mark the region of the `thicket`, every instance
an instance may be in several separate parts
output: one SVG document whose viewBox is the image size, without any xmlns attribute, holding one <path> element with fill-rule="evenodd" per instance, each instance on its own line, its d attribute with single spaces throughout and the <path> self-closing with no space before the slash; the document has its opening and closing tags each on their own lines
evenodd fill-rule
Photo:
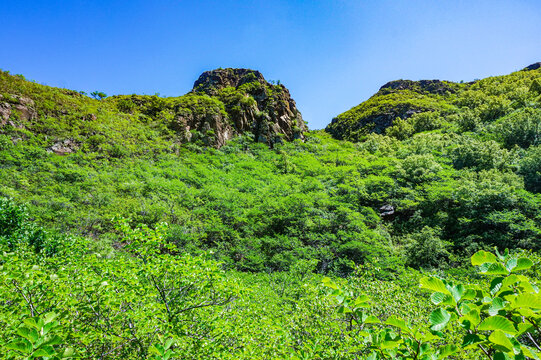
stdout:
<svg viewBox="0 0 541 360">
<path fill-rule="evenodd" d="M 462 359 L 537 359 L 539 353 L 541 300 L 536 283 L 539 256 L 479 251 L 472 256 L 471 263 L 490 279 L 461 277 L 456 279 L 408 270 L 396 281 L 380 281 L 377 267 L 359 266 L 347 280 L 322 278 L 312 272 L 317 261 L 298 260 L 289 272 L 252 274 L 224 271 L 221 264 L 209 258 L 209 254 L 190 256 L 165 239 L 166 225 L 131 227 L 125 219 L 116 220 L 118 242 L 123 245 L 121 250 L 105 256 L 87 238 L 63 236 L 60 240 L 44 232 L 43 247 L 34 247 L 33 233 L 37 227 L 25 219 L 25 209 L 4 198 L 0 202 L 0 219 L 13 226 L 0 237 L 0 273 L 2 304 L 0 315 L 0 356 L 5 359 L 59 359 L 63 358 L 110 359 L 138 358 L 143 359 L 244 359 L 267 358 L 300 359 L 391 359 L 443 359 L 449 357 Z"/>
</svg>

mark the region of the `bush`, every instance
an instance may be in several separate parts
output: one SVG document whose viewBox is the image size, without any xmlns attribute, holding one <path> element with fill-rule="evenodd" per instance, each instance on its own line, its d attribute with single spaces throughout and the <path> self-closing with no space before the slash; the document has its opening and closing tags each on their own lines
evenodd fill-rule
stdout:
<svg viewBox="0 0 541 360">
<path fill-rule="evenodd" d="M 520 161 L 519 166 L 520 168 L 519 173 L 524 176 L 525 188 L 530 191 L 537 193 L 541 193 L 541 146 L 537 146 L 529 149 L 525 157 Z"/>
<path fill-rule="evenodd" d="M 13 200 L 6 198 L 0 198 L 0 237 L 7 237 L 11 236 L 19 230 L 21 229 L 27 217 L 26 210 L 23 206 L 17 205 Z"/>
<path fill-rule="evenodd" d="M 508 149 L 516 145 L 524 148 L 534 145 L 539 145 L 541 142 L 541 109 L 525 108 L 514 112 L 498 121 L 498 123 L 492 128 L 499 140 L 501 140 Z"/>
<path fill-rule="evenodd" d="M 443 241 L 440 237 L 441 230 L 437 228 L 432 228 L 425 226 L 422 230 L 407 237 L 405 243 L 406 265 L 416 268 L 434 268 L 443 267 L 448 261 L 450 254 L 448 250 L 451 244 L 449 242 Z"/>
</svg>

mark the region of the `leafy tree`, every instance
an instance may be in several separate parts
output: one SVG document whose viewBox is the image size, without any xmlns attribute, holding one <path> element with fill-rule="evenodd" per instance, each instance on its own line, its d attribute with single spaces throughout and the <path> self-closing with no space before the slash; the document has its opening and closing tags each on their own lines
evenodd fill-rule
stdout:
<svg viewBox="0 0 541 360">
<path fill-rule="evenodd" d="M 108 96 L 104 93 L 99 91 L 94 91 L 90 93 L 91 96 L 98 100 L 101 100 L 107 97 Z"/>
<path fill-rule="evenodd" d="M 524 158 L 520 162 L 520 172 L 524 177 L 525 187 L 530 191 L 537 193 L 541 193 L 541 146 L 537 146 L 535 147 L 531 147 Z"/>
</svg>

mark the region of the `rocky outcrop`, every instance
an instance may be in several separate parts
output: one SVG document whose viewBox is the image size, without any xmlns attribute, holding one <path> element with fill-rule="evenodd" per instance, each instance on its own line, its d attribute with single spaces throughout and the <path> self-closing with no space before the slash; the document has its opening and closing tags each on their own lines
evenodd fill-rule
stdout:
<svg viewBox="0 0 541 360">
<path fill-rule="evenodd" d="M 441 100 L 456 94 L 467 85 L 438 80 L 422 80 L 418 81 L 406 80 L 396 80 L 387 83 L 380 88 L 378 92 L 366 101 L 334 118 L 325 130 L 335 138 L 342 140 L 359 141 L 370 133 L 384 134 L 389 127 L 393 126 L 398 119 L 407 120 L 417 113 L 438 111 L 442 110 Z"/>
<path fill-rule="evenodd" d="M 253 135 L 255 141 L 265 143 L 272 147 L 276 143 L 304 138 L 304 132 L 308 130 L 300 112 L 286 87 L 280 84 L 272 84 L 266 81 L 259 71 L 244 69 L 218 69 L 202 73 L 195 83 L 191 92 L 181 97 L 169 98 L 136 95 L 124 96 L 113 96 L 105 101 L 114 102 L 120 111 L 132 114 L 137 111 L 157 121 L 167 121 L 170 128 L 177 133 L 181 142 L 190 142 L 219 148 L 235 136 L 249 133 Z"/>
<path fill-rule="evenodd" d="M 431 110 L 409 103 L 401 103 L 371 115 L 359 118 L 356 122 L 352 123 L 343 121 L 340 117 L 334 117 L 325 130 L 335 138 L 341 140 L 349 140 L 358 141 L 358 138 L 368 134 L 369 133 L 384 134 L 386 129 L 392 126 L 395 120 L 399 118 L 403 120 L 407 119 L 415 114 Z"/>
<path fill-rule="evenodd" d="M 48 153 L 49 152 L 53 152 L 58 155 L 65 155 L 70 154 L 76 151 L 79 147 L 77 143 L 70 139 L 65 139 L 67 140 L 59 141 L 55 142 L 51 147 L 47 148 Z"/>
<path fill-rule="evenodd" d="M 205 72 L 194 82 L 193 93 L 198 94 L 205 94 L 219 100 L 223 103 L 229 121 L 225 124 L 213 124 L 207 117 L 204 122 L 214 131 L 220 146 L 232 136 L 248 132 L 254 135 L 256 141 L 266 143 L 272 146 L 276 143 L 285 140 L 303 139 L 303 133 L 307 128 L 298 109 L 287 88 L 280 84 L 275 85 L 267 82 L 259 71 L 244 69 L 218 69 Z M 216 115 L 210 120 L 223 121 L 223 117 Z"/>
<path fill-rule="evenodd" d="M 3 126 L 7 124 L 13 124 L 13 120 L 18 120 L 25 121 L 32 120 L 37 118 L 37 113 L 33 106 L 35 106 L 34 101 L 29 98 L 16 95 L 11 95 L 7 97 L 0 95 L 0 126 Z M 19 124 L 20 125 L 16 127 L 21 127 L 23 125 Z"/>
<path fill-rule="evenodd" d="M 418 81 L 406 80 L 394 80 L 396 81 L 391 81 L 382 86 L 379 91 L 381 93 L 387 93 L 393 90 L 409 90 L 418 92 L 423 93 L 427 93 L 440 95 L 444 95 L 448 93 L 454 93 L 457 91 L 456 84 L 444 81 L 438 80 L 422 80 Z"/>
<path fill-rule="evenodd" d="M 535 63 L 530 65 L 523 69 L 523 71 L 527 71 L 536 70 L 540 68 L 541 68 L 541 62 L 537 62 Z"/>
<path fill-rule="evenodd" d="M 206 93 L 212 96 L 218 95 L 219 90 L 229 87 L 237 88 L 247 83 L 258 82 L 263 85 L 268 84 L 261 73 L 258 71 L 247 69 L 235 69 L 230 68 L 226 69 L 219 69 L 203 72 L 195 82 L 193 87 L 193 91 Z"/>
</svg>

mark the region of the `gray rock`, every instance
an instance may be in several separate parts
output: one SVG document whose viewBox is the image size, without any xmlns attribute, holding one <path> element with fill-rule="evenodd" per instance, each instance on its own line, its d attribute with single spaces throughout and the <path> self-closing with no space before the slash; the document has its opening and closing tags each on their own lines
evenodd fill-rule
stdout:
<svg viewBox="0 0 541 360">
<path fill-rule="evenodd" d="M 536 70 L 540 68 L 541 68 L 541 62 L 536 62 L 524 68 L 523 71 L 527 71 Z"/>
<path fill-rule="evenodd" d="M 384 217 L 392 215 L 395 213 L 395 208 L 391 205 L 387 204 L 380 207 L 380 216 Z"/>
</svg>

